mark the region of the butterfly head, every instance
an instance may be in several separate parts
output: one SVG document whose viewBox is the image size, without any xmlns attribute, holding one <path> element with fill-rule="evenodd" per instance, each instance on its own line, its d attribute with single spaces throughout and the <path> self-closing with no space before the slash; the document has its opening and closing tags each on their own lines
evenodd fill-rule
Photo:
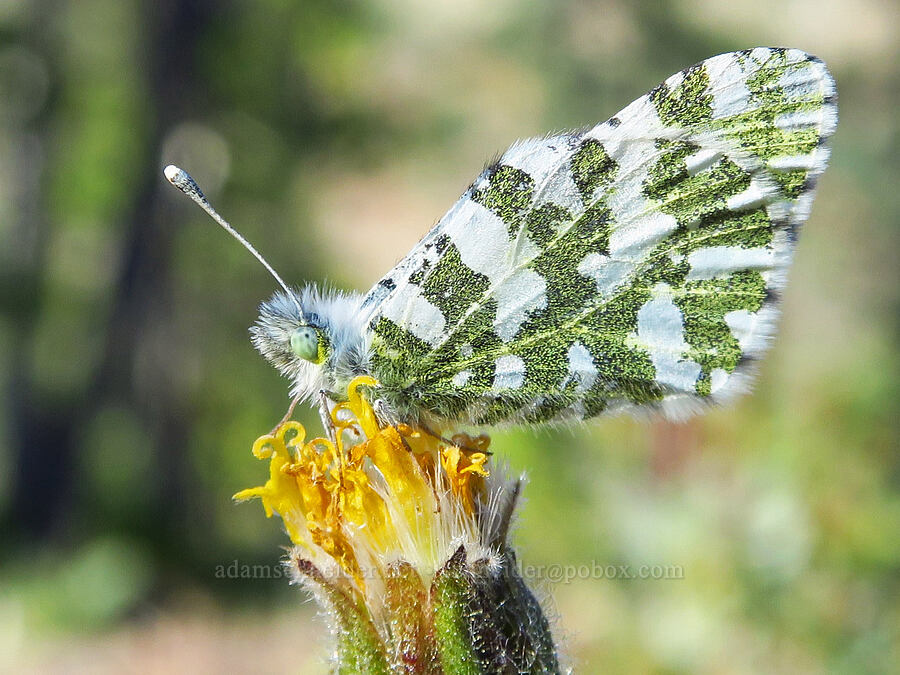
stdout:
<svg viewBox="0 0 900 675">
<path fill-rule="evenodd" d="M 327 324 L 314 314 L 301 313 L 295 298 L 280 291 L 274 294 L 270 300 L 262 303 L 256 324 L 250 330 L 253 343 L 257 350 L 284 375 L 294 379 L 303 371 L 326 362 L 331 352 L 331 342 Z"/>
<path fill-rule="evenodd" d="M 296 293 L 277 292 L 267 301 L 261 304 L 257 321 L 250 329 L 253 344 L 267 360 L 294 383 L 292 395 L 313 396 L 321 390 L 331 391 L 340 390 L 350 378 L 366 372 L 365 334 L 359 309 L 360 297 L 329 290 L 321 292 L 314 286 L 308 286 Z"/>
</svg>

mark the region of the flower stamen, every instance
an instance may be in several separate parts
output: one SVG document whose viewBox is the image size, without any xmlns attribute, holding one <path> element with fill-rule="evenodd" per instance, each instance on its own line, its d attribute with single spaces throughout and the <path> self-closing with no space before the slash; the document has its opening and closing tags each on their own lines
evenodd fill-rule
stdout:
<svg viewBox="0 0 900 675">
<path fill-rule="evenodd" d="M 422 562 L 433 571 L 441 564 L 445 552 L 435 549 L 434 541 L 469 540 L 480 542 L 481 530 L 477 518 L 480 504 L 487 503 L 488 453 L 489 437 L 457 434 L 450 440 L 428 430 L 405 424 L 381 426 L 364 392 L 378 383 L 368 375 L 354 379 L 347 388 L 347 400 L 334 406 L 328 415 L 335 431 L 334 441 L 319 436 L 306 441 L 306 430 L 296 421 L 283 422 L 273 433 L 262 436 L 253 444 L 253 455 L 270 462 L 269 478 L 265 485 L 236 493 L 235 500 L 261 499 L 267 516 L 281 515 L 292 542 L 307 551 L 315 560 L 323 555 L 334 562 L 362 592 L 366 591 L 367 565 L 381 571 L 384 562 L 399 559 Z"/>
</svg>

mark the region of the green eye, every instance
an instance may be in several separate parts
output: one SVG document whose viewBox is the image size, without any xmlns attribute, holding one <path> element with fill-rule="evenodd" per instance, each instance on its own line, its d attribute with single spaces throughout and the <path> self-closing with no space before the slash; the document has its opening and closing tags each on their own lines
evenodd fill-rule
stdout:
<svg viewBox="0 0 900 675">
<path fill-rule="evenodd" d="M 300 326 L 291 336 L 290 342 L 293 353 L 300 358 L 315 363 L 321 363 L 326 355 L 326 346 L 325 341 L 321 339 L 319 332 L 316 328 L 309 326 Z"/>
</svg>

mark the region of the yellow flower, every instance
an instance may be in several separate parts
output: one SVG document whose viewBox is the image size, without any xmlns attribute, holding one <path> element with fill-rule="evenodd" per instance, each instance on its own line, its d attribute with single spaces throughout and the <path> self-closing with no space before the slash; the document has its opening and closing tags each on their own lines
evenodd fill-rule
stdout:
<svg viewBox="0 0 900 675">
<path fill-rule="evenodd" d="M 500 524 L 495 512 L 503 503 L 503 497 L 514 493 L 502 478 L 493 479 L 487 467 L 489 437 L 458 434 L 449 440 L 430 430 L 405 425 L 381 426 L 363 392 L 378 383 L 371 377 L 359 377 L 349 384 L 347 402 L 336 405 L 331 414 L 334 441 L 321 437 L 306 441 L 305 429 L 292 420 L 254 442 L 253 455 L 269 461 L 269 480 L 262 486 L 244 490 L 234 496 L 239 501 L 260 497 L 267 516 L 280 515 L 291 541 L 303 551 L 302 555 L 322 570 L 336 569 L 363 594 L 381 586 L 388 565 L 399 560 L 411 563 L 426 580 L 461 546 L 472 556 L 484 558 L 496 553 Z"/>
</svg>

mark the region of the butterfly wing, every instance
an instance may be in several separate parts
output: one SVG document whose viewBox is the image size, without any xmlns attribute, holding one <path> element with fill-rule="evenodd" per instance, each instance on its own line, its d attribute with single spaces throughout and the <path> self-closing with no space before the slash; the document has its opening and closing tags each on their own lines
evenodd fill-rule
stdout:
<svg viewBox="0 0 900 675">
<path fill-rule="evenodd" d="M 626 410 L 658 409 L 676 419 L 746 388 L 752 363 L 769 343 L 798 228 L 809 214 L 816 180 L 828 162 L 827 141 L 837 120 L 834 81 L 821 61 L 798 50 L 758 48 L 714 57 L 674 75 L 609 120 L 588 130 L 519 142 L 485 170 L 447 214 L 400 263 L 371 290 L 363 302 L 371 338 L 372 371 L 382 384 L 379 394 L 401 418 L 426 412 L 444 419 L 485 424 L 513 421 L 536 422 Z"/>
</svg>

